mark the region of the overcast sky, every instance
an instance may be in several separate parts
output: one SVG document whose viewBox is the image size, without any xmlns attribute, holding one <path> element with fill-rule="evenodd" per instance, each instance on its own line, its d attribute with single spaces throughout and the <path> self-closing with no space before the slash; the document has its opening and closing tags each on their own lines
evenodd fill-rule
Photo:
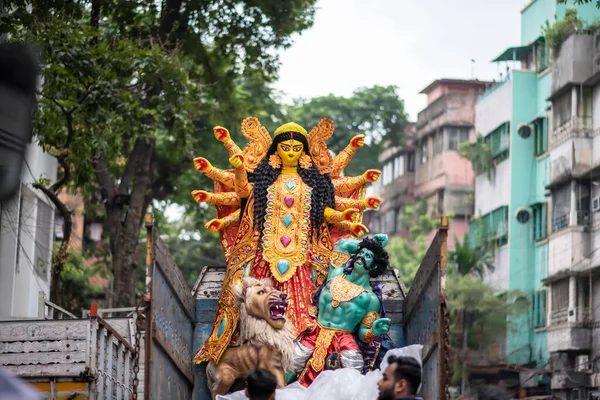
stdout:
<svg viewBox="0 0 600 400">
<path fill-rule="evenodd" d="M 471 78 L 472 68 L 471 58 L 475 60 L 475 77 L 482 80 L 498 78 L 498 67 L 490 61 L 509 47 L 520 44 L 520 11 L 530 0 L 319 0 L 313 27 L 296 37 L 293 46 L 281 54 L 280 80 L 274 87 L 284 92 L 286 100 L 299 97 L 307 98 L 331 94 L 347 96 L 358 87 L 377 85 L 397 85 L 411 119 L 416 120 L 417 113 L 426 106 L 426 96 L 418 93 L 436 78 Z"/>
</svg>

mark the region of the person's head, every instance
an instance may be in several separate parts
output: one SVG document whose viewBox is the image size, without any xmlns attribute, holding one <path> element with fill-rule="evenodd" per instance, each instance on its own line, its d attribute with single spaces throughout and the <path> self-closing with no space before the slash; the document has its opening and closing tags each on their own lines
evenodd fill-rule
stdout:
<svg viewBox="0 0 600 400">
<path fill-rule="evenodd" d="M 285 166 L 297 167 L 298 174 L 304 183 L 312 188 L 311 201 L 311 220 L 313 229 L 319 229 L 324 220 L 324 211 L 326 207 L 335 208 L 335 190 L 329 174 L 321 174 L 313 161 L 308 144 L 306 131 L 298 125 L 293 123 L 288 123 L 277 129 L 273 141 L 264 158 L 249 176 L 249 180 L 254 184 L 254 223 L 258 229 L 262 231 L 267 205 L 267 190 L 276 180 Z M 245 207 L 245 200 L 242 205 Z"/>
<path fill-rule="evenodd" d="M 372 279 L 379 276 L 389 267 L 389 256 L 387 252 L 384 248 L 385 243 L 381 240 L 376 239 L 365 238 L 360 243 L 356 252 L 351 257 L 344 270 L 347 275 L 355 272 L 355 273 L 359 274 L 368 273 Z"/>
<path fill-rule="evenodd" d="M 247 378 L 247 386 L 245 392 L 246 396 L 251 400 L 275 400 L 275 392 L 277 384 L 276 377 L 270 371 L 263 369 L 257 369 L 250 373 Z"/>
<path fill-rule="evenodd" d="M 378 400 L 394 400 L 403 397 L 415 397 L 421 382 L 421 367 L 417 361 L 411 357 L 402 357 L 390 356 L 388 359 L 389 364 L 383 373 L 382 379 L 378 382 L 379 394 Z"/>
</svg>

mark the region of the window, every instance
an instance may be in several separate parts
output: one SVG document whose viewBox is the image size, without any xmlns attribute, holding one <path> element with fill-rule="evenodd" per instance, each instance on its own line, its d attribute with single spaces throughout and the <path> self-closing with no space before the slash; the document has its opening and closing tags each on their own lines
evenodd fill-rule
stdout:
<svg viewBox="0 0 600 400">
<path fill-rule="evenodd" d="M 434 156 L 443 152 L 443 130 L 439 130 L 432 135 L 433 145 L 433 156 Z"/>
<path fill-rule="evenodd" d="M 457 150 L 460 144 L 469 140 L 469 134 L 470 128 L 466 127 L 450 127 L 446 129 L 448 133 L 448 150 Z"/>
<path fill-rule="evenodd" d="M 543 41 L 538 43 L 536 47 L 537 53 L 537 72 L 539 73 L 545 71 L 549 66 L 549 57 L 548 48 L 546 43 L 547 42 Z"/>
<path fill-rule="evenodd" d="M 395 233 L 396 229 L 396 210 L 391 209 L 393 210 L 390 210 L 385 213 L 384 222 L 384 231 L 389 234 Z"/>
<path fill-rule="evenodd" d="M 392 182 L 393 178 L 393 162 L 390 161 L 385 164 L 383 170 L 383 184 L 386 185 Z"/>
<path fill-rule="evenodd" d="M 569 278 L 552 283 L 551 288 L 551 300 L 551 323 L 556 324 L 566 322 L 568 317 L 569 295 Z"/>
<path fill-rule="evenodd" d="M 394 179 L 404 175 L 404 157 L 405 156 L 401 155 L 394 159 Z"/>
<path fill-rule="evenodd" d="M 480 246 L 482 237 L 488 241 L 495 240 L 495 245 L 499 247 L 508 244 L 508 206 L 502 206 L 489 213 L 484 215 L 469 224 L 469 238 L 473 246 Z"/>
<path fill-rule="evenodd" d="M 533 300 L 532 304 L 533 308 L 533 312 L 534 328 L 538 329 L 546 326 L 546 290 L 541 290 L 539 291 L 535 291 L 533 295 Z"/>
<path fill-rule="evenodd" d="M 571 205 L 570 202 L 570 184 L 567 184 L 554 191 L 553 196 L 553 205 L 552 226 L 553 232 L 559 231 L 568 226 L 569 222 L 569 214 Z"/>
<path fill-rule="evenodd" d="M 536 156 L 539 156 L 547 152 L 547 123 L 545 118 L 539 118 L 534 121 L 533 120 L 534 140 L 534 151 Z"/>
<path fill-rule="evenodd" d="M 553 124 L 553 129 L 557 129 L 561 127 L 566 123 L 571 120 L 571 97 L 572 95 L 570 91 L 568 91 L 553 102 L 552 107 Z"/>
<path fill-rule="evenodd" d="M 532 206 L 533 232 L 533 239 L 535 242 L 543 240 L 547 237 L 546 228 L 546 203 L 537 203 Z"/>
<path fill-rule="evenodd" d="M 428 138 L 423 138 L 420 145 L 420 164 L 424 164 L 427 162 L 428 156 Z"/>
<path fill-rule="evenodd" d="M 507 159 L 509 155 L 510 129 L 510 123 L 506 122 L 501 125 L 484 138 L 485 142 L 490 145 L 493 159 L 494 160 L 499 163 Z"/>
<path fill-rule="evenodd" d="M 52 218 L 53 209 L 46 203 L 38 199 L 37 202 L 36 230 L 35 239 L 36 244 L 35 249 L 35 267 L 36 271 L 42 278 L 47 279 L 47 272 L 50 266 L 51 256 L 51 237 L 53 229 Z"/>
<path fill-rule="evenodd" d="M 415 153 L 413 152 L 409 152 L 407 155 L 407 172 L 412 173 L 414 173 L 415 169 Z"/>
</svg>

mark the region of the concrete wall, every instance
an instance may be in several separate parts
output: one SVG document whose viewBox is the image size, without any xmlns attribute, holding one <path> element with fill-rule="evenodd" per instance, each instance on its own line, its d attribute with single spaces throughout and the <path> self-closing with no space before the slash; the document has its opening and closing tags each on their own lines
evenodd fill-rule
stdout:
<svg viewBox="0 0 600 400">
<path fill-rule="evenodd" d="M 499 292 L 503 292 L 508 290 L 509 282 L 509 250 L 508 246 L 504 246 L 498 249 L 497 248 L 494 258 L 494 265 L 495 267 L 493 272 L 486 274 L 485 278 L 485 282 L 495 288 Z"/>
<path fill-rule="evenodd" d="M 415 181 L 415 196 L 426 196 L 443 187 L 450 185 L 472 187 L 474 182 L 474 173 L 470 161 L 460 157 L 456 151 L 445 151 L 428 160 L 425 164 L 416 166 Z"/>
<path fill-rule="evenodd" d="M 589 171 L 593 164 L 593 138 L 573 137 L 559 145 L 550 152 L 550 161 L 551 165 L 550 172 L 550 182 L 556 182 L 574 175 L 582 175 Z"/>
<path fill-rule="evenodd" d="M 550 327 L 548 330 L 548 351 L 552 352 L 572 350 L 587 350 L 591 348 L 591 329 L 587 328 L 579 328 L 566 325 L 562 327 Z"/>
<path fill-rule="evenodd" d="M 511 179 L 510 158 L 501 163 L 496 167 L 494 175 L 490 181 L 486 175 L 481 175 L 476 178 L 476 192 L 475 199 L 474 214 L 478 216 L 487 214 L 499 207 L 509 205 L 510 201 L 511 185 Z"/>
<path fill-rule="evenodd" d="M 481 135 L 486 136 L 503 123 L 511 120 L 512 116 L 512 81 L 508 80 L 500 86 L 496 88 L 491 92 L 481 97 L 476 107 L 476 120 L 475 124 L 476 132 Z"/>
<path fill-rule="evenodd" d="M 590 359 L 596 359 L 596 368 L 595 370 L 600 372 L 600 304 L 600 276 L 598 275 L 593 278 L 592 291 L 592 316 L 593 320 L 596 324 L 592 331 L 592 351 Z"/>
<path fill-rule="evenodd" d="M 559 50 L 555 55 L 552 65 L 552 72 L 553 76 L 552 85 L 552 92 L 554 93 L 571 83 L 582 83 L 592 76 L 593 72 L 593 51 L 589 51 L 593 48 L 595 38 L 591 35 L 579 34 L 571 34 L 561 45 Z"/>
<path fill-rule="evenodd" d="M 570 269 L 574 265 L 580 263 L 590 254 L 590 245 L 589 232 L 585 232 L 583 227 L 577 226 L 572 226 L 552 234 L 549 241 L 549 265 L 548 272 L 550 276 L 562 271 Z"/>
</svg>

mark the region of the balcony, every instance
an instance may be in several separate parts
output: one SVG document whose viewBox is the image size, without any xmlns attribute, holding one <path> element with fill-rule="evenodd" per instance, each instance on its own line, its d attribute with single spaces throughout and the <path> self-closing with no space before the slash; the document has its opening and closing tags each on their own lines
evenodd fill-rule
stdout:
<svg viewBox="0 0 600 400">
<path fill-rule="evenodd" d="M 551 325 L 548 329 L 548 352 L 575 351 L 588 351 L 592 349 L 592 330 L 584 324 L 575 324 L 563 323 L 565 324 L 554 326 Z"/>
<path fill-rule="evenodd" d="M 451 124 L 466 125 L 472 125 L 475 120 L 475 115 L 474 110 L 478 95 L 475 91 L 471 93 L 448 93 L 443 95 L 418 114 L 416 126 L 417 130 L 417 137 L 421 137 L 445 125 Z"/>
<path fill-rule="evenodd" d="M 570 85 L 583 83 L 593 75 L 594 71 L 594 61 L 593 57 L 595 53 L 593 50 L 594 44 L 594 36 L 590 34 L 580 33 L 573 33 L 564 40 L 554 58 L 552 66 L 553 70 L 552 93 L 554 94 L 564 89 Z"/>
<path fill-rule="evenodd" d="M 549 236 L 549 241 L 548 258 L 549 256 L 548 275 L 551 276 L 568 270 L 575 265 L 583 265 L 590 253 L 591 241 L 591 235 L 589 225 L 582 224 L 589 224 L 590 218 L 585 216 L 585 213 L 581 213 L 577 212 L 573 217 L 581 221 L 582 225 L 568 225 L 569 215 L 554 218 L 553 223 L 553 228 L 554 232 Z"/>
<path fill-rule="evenodd" d="M 565 123 L 555 129 L 550 133 L 549 144 L 549 148 L 551 149 L 555 148 L 567 140 L 572 137 L 591 137 L 593 132 L 593 121 L 591 116 L 586 116 L 584 117 L 573 117 Z"/>
</svg>

